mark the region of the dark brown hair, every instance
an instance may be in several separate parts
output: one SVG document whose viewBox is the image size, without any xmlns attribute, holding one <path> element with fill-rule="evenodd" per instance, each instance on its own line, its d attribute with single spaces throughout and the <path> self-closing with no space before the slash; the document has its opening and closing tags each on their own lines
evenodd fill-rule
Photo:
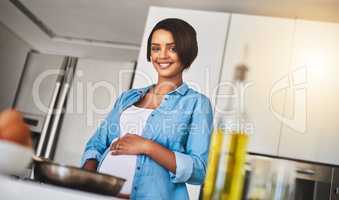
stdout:
<svg viewBox="0 0 339 200">
<path fill-rule="evenodd" d="M 150 61 L 152 36 L 155 31 L 161 29 L 168 31 L 171 33 L 174 39 L 178 56 L 185 69 L 189 67 L 192 63 L 196 57 L 198 52 L 198 46 L 196 36 L 196 32 L 192 26 L 188 23 L 183 20 L 175 18 L 169 18 L 161 21 L 156 24 L 152 30 L 148 38 L 147 49 L 147 60 Z"/>
</svg>

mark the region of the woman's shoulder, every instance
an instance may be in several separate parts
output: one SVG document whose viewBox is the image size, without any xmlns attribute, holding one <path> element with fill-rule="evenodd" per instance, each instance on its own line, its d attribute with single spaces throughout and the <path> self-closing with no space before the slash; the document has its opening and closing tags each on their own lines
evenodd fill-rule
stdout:
<svg viewBox="0 0 339 200">
<path fill-rule="evenodd" d="M 193 99 L 191 98 L 197 99 L 195 100 L 201 103 L 210 103 L 210 98 L 201 92 L 197 90 L 190 87 L 189 86 L 187 93 L 186 92 L 187 97 Z"/>
<path fill-rule="evenodd" d="M 124 91 L 118 96 L 118 99 L 121 101 L 127 100 L 125 99 L 128 98 L 135 93 L 137 93 L 137 89 L 129 89 Z"/>
<path fill-rule="evenodd" d="M 183 100 L 186 101 L 182 104 L 187 105 L 188 102 L 190 104 L 188 105 L 192 105 L 191 109 L 192 107 L 193 112 L 202 113 L 212 113 L 213 110 L 210 98 L 201 92 L 192 88 L 189 88 L 187 91 Z M 189 108 L 191 106 L 186 106 Z"/>
<path fill-rule="evenodd" d="M 118 98 L 119 99 L 124 101 L 129 99 L 132 98 L 133 98 L 141 94 L 141 93 L 145 93 L 147 90 L 147 89 L 149 86 L 145 87 L 139 88 L 134 88 L 126 90 L 121 93 Z"/>
</svg>

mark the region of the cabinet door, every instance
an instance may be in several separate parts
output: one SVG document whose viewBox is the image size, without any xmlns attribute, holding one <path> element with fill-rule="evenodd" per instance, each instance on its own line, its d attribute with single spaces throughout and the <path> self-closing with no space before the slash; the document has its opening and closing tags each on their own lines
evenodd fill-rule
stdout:
<svg viewBox="0 0 339 200">
<path fill-rule="evenodd" d="M 232 16 L 224 59 L 221 82 L 217 102 L 216 111 L 220 112 L 226 107 L 230 100 L 226 94 L 228 90 L 229 86 L 228 82 L 231 83 L 233 79 L 235 66 L 241 64 L 245 64 L 248 68 L 247 80 L 245 82 L 246 89 L 235 97 L 237 102 L 243 102 L 248 117 L 247 132 L 251 133 L 249 148 L 250 152 L 274 155 L 277 154 L 281 124 L 280 120 L 274 116 L 282 114 L 285 95 L 284 91 L 280 90 L 280 80 L 284 75 L 288 73 L 290 62 L 290 52 L 293 35 L 294 25 L 294 20 L 275 18 L 234 14 Z"/>
<path fill-rule="evenodd" d="M 152 83 L 156 83 L 157 79 L 156 72 L 151 63 L 146 61 L 147 44 L 147 40 L 150 33 L 155 24 L 165 18 L 179 18 L 185 20 L 193 26 L 197 33 L 198 48 L 199 48 L 197 57 L 190 68 L 183 74 L 184 81 L 188 83 L 191 87 L 195 89 L 209 97 L 213 104 L 213 93 L 218 83 L 222 62 L 223 53 L 226 39 L 229 16 L 229 14 L 224 13 L 200 11 L 154 7 L 150 7 L 143 38 L 134 79 L 133 88 L 144 87 Z"/>
<path fill-rule="evenodd" d="M 298 20 L 296 24 L 296 32 L 295 36 L 293 62 L 291 73 L 291 87 L 288 93 L 285 111 L 286 120 L 283 125 L 281 143 L 279 153 L 282 156 L 328 163 L 339 164 L 338 146 L 339 136 L 339 122 L 338 118 L 339 110 L 338 102 L 339 96 L 339 81 L 338 77 L 339 71 L 339 24 L 323 23 Z"/>
</svg>

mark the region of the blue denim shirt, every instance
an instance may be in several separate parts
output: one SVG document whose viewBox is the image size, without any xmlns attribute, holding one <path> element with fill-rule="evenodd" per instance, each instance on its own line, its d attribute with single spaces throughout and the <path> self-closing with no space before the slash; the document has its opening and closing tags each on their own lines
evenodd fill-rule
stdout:
<svg viewBox="0 0 339 200">
<path fill-rule="evenodd" d="M 131 199 L 147 199 L 182 200 L 189 199 L 187 190 L 186 183 L 195 184 L 202 184 L 204 179 L 207 166 L 207 162 L 209 145 L 212 128 L 213 113 L 210 101 L 206 96 L 192 89 L 185 82 L 175 90 L 165 95 L 159 107 L 151 113 L 142 132 L 143 137 L 158 143 L 175 153 L 176 165 L 176 173 L 174 174 L 160 165 L 149 157 L 144 155 L 138 155 L 136 165 L 132 188 Z M 126 109 L 140 100 L 153 85 L 143 88 L 135 89 L 131 89 L 122 93 L 116 101 L 112 110 L 87 143 L 85 149 L 81 163 L 82 166 L 87 159 L 96 159 L 99 163 L 99 167 L 109 150 L 109 146 L 114 138 L 119 137 L 119 122 L 120 114 Z"/>
</svg>

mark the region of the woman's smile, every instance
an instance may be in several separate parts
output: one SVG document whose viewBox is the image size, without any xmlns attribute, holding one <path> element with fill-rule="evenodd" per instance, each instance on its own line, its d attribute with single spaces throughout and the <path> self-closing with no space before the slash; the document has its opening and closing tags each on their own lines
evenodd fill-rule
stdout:
<svg viewBox="0 0 339 200">
<path fill-rule="evenodd" d="M 158 64 L 160 69 L 165 69 L 169 68 L 172 64 L 172 62 L 165 62 L 161 63 L 157 62 L 157 64 Z"/>
<path fill-rule="evenodd" d="M 181 79 L 181 75 L 183 68 L 178 55 L 176 48 L 175 42 L 172 34 L 168 31 L 160 29 L 153 33 L 151 45 L 151 60 L 155 68 L 158 73 L 158 78 L 163 80 L 176 78 L 177 80 Z"/>
</svg>

